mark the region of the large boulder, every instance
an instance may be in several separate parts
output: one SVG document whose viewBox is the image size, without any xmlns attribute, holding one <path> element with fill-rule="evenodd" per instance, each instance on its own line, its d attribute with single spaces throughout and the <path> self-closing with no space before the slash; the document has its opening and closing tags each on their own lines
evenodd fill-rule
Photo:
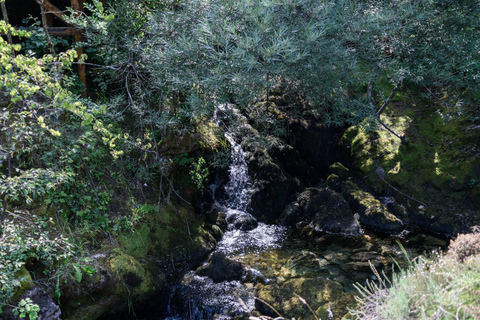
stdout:
<svg viewBox="0 0 480 320">
<path fill-rule="evenodd" d="M 284 210 L 279 219 L 280 224 L 287 226 L 295 225 L 300 222 L 305 222 L 310 223 L 312 227 L 319 231 L 323 231 L 328 233 L 343 234 L 361 234 L 360 226 L 348 204 L 341 193 L 338 193 L 330 189 L 324 184 L 314 188 L 308 188 L 297 197 L 297 200 L 289 204 Z"/>
<path fill-rule="evenodd" d="M 229 259 L 222 253 L 216 252 L 209 258 L 207 263 L 196 270 L 195 274 L 199 276 L 206 276 L 212 279 L 216 283 L 222 282 L 224 281 L 241 280 L 244 274 L 244 270 L 242 264 L 233 260 Z"/>
<path fill-rule="evenodd" d="M 361 181 L 353 176 L 347 168 L 340 163 L 333 163 L 330 168 L 331 174 L 327 179 L 327 184 L 336 191 L 342 194 L 344 198 L 348 203 L 360 225 L 375 231 L 385 233 L 401 232 L 406 226 L 402 219 L 403 212 L 395 211 L 395 214 L 389 211 L 389 209 L 376 197 L 368 189 Z"/>
<path fill-rule="evenodd" d="M 468 231 L 469 227 L 480 223 L 480 161 L 478 145 L 480 130 L 465 117 L 457 117 L 445 123 L 444 114 L 431 109 L 412 107 L 403 102 L 393 104 L 382 113 L 381 120 L 399 134 L 408 138 L 408 143 L 404 143 L 381 126 L 366 131 L 361 125 L 349 128 L 341 139 L 341 144 L 349 155 L 349 159 L 345 162 L 352 170 L 355 176 L 365 184 L 369 190 L 379 196 L 393 196 L 398 204 L 404 207 L 406 215 L 402 220 L 409 223 L 409 229 L 417 229 L 451 236 Z M 379 168 L 384 172 L 383 178 L 377 175 Z"/>
</svg>

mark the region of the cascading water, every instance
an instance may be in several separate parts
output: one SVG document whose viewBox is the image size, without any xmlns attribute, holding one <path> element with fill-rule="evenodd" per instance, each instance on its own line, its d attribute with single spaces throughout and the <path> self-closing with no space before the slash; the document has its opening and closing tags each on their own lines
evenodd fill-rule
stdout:
<svg viewBox="0 0 480 320">
<path fill-rule="evenodd" d="M 285 229 L 281 227 L 262 223 L 257 224 L 256 219 L 251 216 L 247 211 L 251 198 L 253 192 L 248 171 L 247 154 L 239 143 L 234 138 L 235 133 L 227 129 L 225 137 L 231 146 L 231 161 L 229 171 L 229 182 L 225 185 L 226 199 L 223 209 L 226 214 L 229 227 L 222 240 L 218 245 L 217 250 L 223 252 L 227 255 L 237 253 L 242 250 L 246 252 L 258 249 L 277 246 L 279 240 L 285 235 Z M 220 111 L 224 113 L 230 110 L 235 115 L 237 122 L 245 124 L 246 120 L 232 107 L 228 105 L 219 105 L 215 113 L 216 122 L 220 123 L 218 113 Z M 238 221 L 239 219 L 247 222 L 245 228 L 245 224 L 239 223 L 235 225 L 232 221 Z M 242 125 L 234 126 L 238 130 Z M 252 227 L 252 219 L 255 227 Z"/>
<path fill-rule="evenodd" d="M 241 144 L 235 140 L 235 134 L 227 130 L 225 137 L 231 145 L 231 149 L 229 173 L 229 180 L 225 187 L 225 199 L 216 204 L 225 213 L 228 224 L 228 229 L 224 234 L 223 239 L 218 244 L 216 251 L 223 253 L 226 257 L 235 255 L 240 252 L 249 253 L 268 248 L 279 247 L 278 243 L 285 233 L 284 228 L 256 222 L 255 218 L 250 215 L 247 210 L 253 192 L 248 172 L 248 165 L 246 159 L 247 154 L 242 148 Z M 233 316 L 250 312 L 254 309 L 255 302 L 254 297 L 254 289 L 243 285 L 241 281 L 224 281 L 220 283 L 215 283 L 209 278 L 196 275 L 191 271 L 184 276 L 181 284 L 171 297 L 170 314 L 178 314 L 166 319 L 189 319 L 193 320 L 214 319 L 229 319 Z M 226 105 L 219 105 L 215 113 L 215 117 L 220 124 L 218 113 L 232 111 L 231 107 Z M 247 229 L 244 224 L 237 229 L 235 221 L 251 221 Z M 256 278 L 261 273 L 251 268 L 248 272 L 250 277 Z M 179 295 L 186 301 L 178 305 Z M 214 185 L 210 187 L 213 193 L 218 186 Z M 177 301 L 175 306 L 173 300 Z"/>
<path fill-rule="evenodd" d="M 230 157 L 231 161 L 229 171 L 229 181 L 225 187 L 227 198 L 226 206 L 228 209 L 239 210 L 245 212 L 247 211 L 247 207 L 250 201 L 251 195 L 252 192 L 248 174 L 248 166 L 245 157 L 245 153 L 240 144 L 236 143 L 231 133 L 225 133 L 225 137 L 231 146 L 231 155 Z"/>
<path fill-rule="evenodd" d="M 231 160 L 229 172 L 229 180 L 225 185 L 221 198 L 214 206 L 225 213 L 228 227 L 217 247 L 214 255 L 223 257 L 231 263 L 242 263 L 243 277 L 234 280 L 214 281 L 214 273 L 209 273 L 210 277 L 200 276 L 198 270 L 209 265 L 212 259 L 195 271 L 188 272 L 171 295 L 169 303 L 169 320 L 243 319 L 250 314 L 272 314 L 272 310 L 263 303 L 262 298 L 273 304 L 282 300 L 276 307 L 281 310 L 283 301 L 295 312 L 290 317 L 310 318 L 312 314 L 305 310 L 304 304 L 299 301 L 296 306 L 292 298 L 298 294 L 318 310 L 327 312 L 322 318 L 331 318 L 336 311 L 335 319 L 340 318 L 345 314 L 347 303 L 354 302 L 351 292 L 355 291 L 355 283 L 364 283 L 366 278 L 377 279 L 369 267 L 373 264 L 377 268 L 387 270 L 394 261 L 387 257 L 395 257 L 396 261 L 401 261 L 402 251 L 395 245 L 399 238 L 381 239 L 368 235 L 350 236 L 322 233 L 311 227 L 292 228 L 288 234 L 284 228 L 276 226 L 259 223 L 248 213 L 248 208 L 253 192 L 247 162 L 249 156 L 240 143 L 242 125 L 248 125 L 239 113 L 233 108 L 222 104 L 216 110 L 224 115 L 229 112 L 237 117 L 237 125 L 223 126 L 233 128 L 238 131 L 227 131 L 225 136 L 231 145 Z M 215 201 L 215 191 L 222 185 L 218 183 L 210 187 Z M 229 269 L 228 265 L 222 265 L 219 273 Z M 311 282 L 318 292 L 304 285 Z M 324 287 L 337 289 L 328 289 L 326 294 L 322 291 Z M 262 299 L 255 300 L 255 295 Z"/>
</svg>

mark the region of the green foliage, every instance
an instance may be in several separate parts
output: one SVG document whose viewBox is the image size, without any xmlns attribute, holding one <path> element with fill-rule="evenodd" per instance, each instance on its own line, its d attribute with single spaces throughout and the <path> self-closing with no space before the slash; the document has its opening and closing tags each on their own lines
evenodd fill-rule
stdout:
<svg viewBox="0 0 480 320">
<path fill-rule="evenodd" d="M 391 280 L 384 275 L 380 275 L 374 268 L 379 283 L 370 282 L 365 286 L 358 286 L 360 294 L 357 300 L 359 304 L 356 310 L 350 311 L 356 319 L 430 319 L 434 318 L 449 319 L 477 319 L 480 314 L 478 307 L 478 296 L 480 273 L 478 251 L 473 250 L 471 256 L 462 262 L 454 257 L 458 254 L 451 250 L 448 254 L 434 253 L 430 258 L 420 257 L 410 262 L 407 268 L 401 269 L 393 274 Z M 478 244 L 478 234 L 470 235 L 475 241 L 469 240 L 471 244 Z M 464 243 L 451 247 L 454 251 L 458 248 L 464 246 Z"/>
<path fill-rule="evenodd" d="M 203 157 L 199 157 L 197 161 L 198 162 L 193 162 L 191 166 L 192 168 L 190 171 L 190 175 L 199 190 L 202 190 L 205 183 L 209 175 L 209 170 L 206 163 L 205 159 Z"/>
<path fill-rule="evenodd" d="M 26 298 L 21 300 L 16 308 L 14 308 L 13 313 L 17 316 L 22 319 L 26 317 L 27 315 L 30 320 L 35 320 L 38 318 L 38 314 L 40 311 L 40 309 L 38 305 L 33 303 L 33 302 L 30 298 Z"/>
<path fill-rule="evenodd" d="M 35 259 L 43 264 L 45 268 L 52 268 L 54 263 L 65 260 L 73 254 L 73 245 L 62 235 L 57 235 L 49 230 L 49 224 L 53 223 L 53 219 L 42 219 L 24 212 L 9 213 L 16 219 L 5 219 L 2 223 L 1 227 L 0 250 L 0 267 L 2 271 L 0 275 L 0 306 L 7 304 L 21 285 L 15 274 L 24 266 L 27 260 Z"/>
<path fill-rule="evenodd" d="M 21 27 L 20 30 L 25 30 L 29 32 L 30 36 L 24 39 L 21 44 L 22 47 L 21 52 L 25 54 L 30 56 L 34 55 L 40 57 L 48 53 L 46 36 L 43 28 L 38 18 L 30 17 L 21 21 L 27 26 Z M 66 37 L 51 37 L 51 40 L 55 47 L 55 51 L 63 51 L 58 49 L 60 46 L 65 48 L 71 46 L 69 42 Z"/>
<path fill-rule="evenodd" d="M 146 204 L 140 205 L 136 204 L 132 198 L 131 202 L 133 207 L 131 211 L 128 215 L 124 216 L 117 217 L 113 222 L 112 230 L 117 231 L 128 231 L 133 232 L 140 222 L 143 221 L 145 216 L 151 215 L 158 212 L 158 207 L 150 204 Z"/>
</svg>

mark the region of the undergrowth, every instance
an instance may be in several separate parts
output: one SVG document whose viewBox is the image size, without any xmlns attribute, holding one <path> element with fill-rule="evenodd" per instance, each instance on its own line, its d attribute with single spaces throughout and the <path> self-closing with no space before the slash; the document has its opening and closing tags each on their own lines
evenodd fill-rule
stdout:
<svg viewBox="0 0 480 320">
<path fill-rule="evenodd" d="M 446 254 L 436 252 L 428 257 L 419 257 L 413 260 L 409 260 L 408 266 L 393 273 L 391 278 L 379 273 L 372 265 L 372 269 L 378 278 L 378 282 L 368 282 L 365 286 L 357 285 L 360 294 L 357 298 L 358 302 L 358 307 L 350 312 L 354 319 L 387 319 L 391 320 L 402 319 L 480 319 L 480 249 L 480 233 L 459 235 L 456 241 L 452 242 Z"/>
</svg>

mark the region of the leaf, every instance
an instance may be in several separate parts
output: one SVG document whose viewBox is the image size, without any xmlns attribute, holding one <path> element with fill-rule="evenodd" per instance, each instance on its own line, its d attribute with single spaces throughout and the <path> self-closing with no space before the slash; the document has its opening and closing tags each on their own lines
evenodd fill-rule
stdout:
<svg viewBox="0 0 480 320">
<path fill-rule="evenodd" d="M 78 265 L 74 264 L 73 266 L 74 270 L 74 275 L 73 275 L 75 280 L 80 283 L 82 279 L 82 270 Z"/>
<path fill-rule="evenodd" d="M 81 123 L 82 126 L 86 126 L 90 124 L 91 123 L 93 119 L 93 115 L 89 114 L 88 113 L 85 117 L 85 118 Z"/>
<path fill-rule="evenodd" d="M 81 265 L 82 270 L 86 273 L 89 274 L 93 274 L 97 272 L 97 271 L 94 267 L 90 266 L 83 265 L 82 267 Z"/>
</svg>

